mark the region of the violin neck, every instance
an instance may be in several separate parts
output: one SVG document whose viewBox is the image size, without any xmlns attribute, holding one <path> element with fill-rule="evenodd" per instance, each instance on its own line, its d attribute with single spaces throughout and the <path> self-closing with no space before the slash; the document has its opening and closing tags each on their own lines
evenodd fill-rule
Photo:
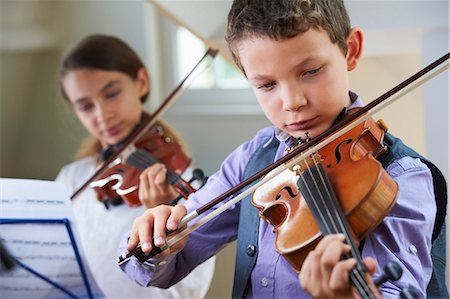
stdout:
<svg viewBox="0 0 450 299">
<path fill-rule="evenodd" d="M 142 171 L 151 166 L 157 163 L 162 163 L 146 151 L 141 149 L 136 149 L 127 159 L 125 162 L 130 165 L 135 167 Z M 171 169 L 167 168 L 167 178 L 166 176 L 167 182 L 171 185 L 175 185 L 183 179 Z"/>
<path fill-rule="evenodd" d="M 319 163 L 307 168 L 301 175 L 297 183 L 298 187 L 323 235 L 342 233 L 346 236 L 346 240 L 352 251 L 341 258 L 345 259 L 353 257 L 357 260 L 357 263 L 350 273 L 350 280 L 355 287 L 362 298 L 375 298 L 375 296 L 365 280 L 366 272 L 361 256 L 355 242 L 344 214 L 338 202 L 338 200 L 326 173 L 321 163 Z"/>
</svg>

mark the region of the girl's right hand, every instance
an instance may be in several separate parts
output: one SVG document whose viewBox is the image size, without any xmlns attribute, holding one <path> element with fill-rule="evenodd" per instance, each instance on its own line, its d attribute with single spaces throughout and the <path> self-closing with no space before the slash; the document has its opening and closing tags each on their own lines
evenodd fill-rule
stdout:
<svg viewBox="0 0 450 299">
<path fill-rule="evenodd" d="M 161 247 L 167 242 L 166 230 L 173 231 L 177 229 L 182 219 L 187 213 L 186 209 L 184 205 L 179 204 L 174 207 L 166 205 L 162 205 L 146 210 L 142 215 L 135 219 L 132 227 L 131 234 L 127 246 L 128 251 L 133 250 L 140 242 L 142 251 L 145 253 L 151 252 L 152 248 L 152 238 L 154 241 L 154 246 Z M 175 253 L 183 249 L 187 241 L 187 238 L 185 238 L 179 242 L 178 242 L 168 249 L 162 252 L 159 256 L 166 256 L 170 254 Z"/>
</svg>

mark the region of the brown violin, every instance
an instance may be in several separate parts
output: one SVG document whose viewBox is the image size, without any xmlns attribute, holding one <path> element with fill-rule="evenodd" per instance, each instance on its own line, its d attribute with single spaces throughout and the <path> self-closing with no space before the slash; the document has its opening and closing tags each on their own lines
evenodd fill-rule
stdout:
<svg viewBox="0 0 450 299">
<path fill-rule="evenodd" d="M 379 161 L 375 159 L 386 150 L 382 143 L 385 128 L 370 118 L 334 140 L 314 154 L 290 167 L 264 185 L 255 190 L 252 197 L 252 204 L 259 209 L 261 217 L 272 225 L 276 234 L 275 248 L 291 265 L 295 271 L 299 272 L 308 253 L 315 248 L 323 234 L 343 233 L 347 237 L 346 242 L 351 245 L 352 251 L 346 258 L 355 257 L 358 265 L 350 272 L 350 280 L 362 298 L 375 298 L 376 289 L 371 287 L 371 280 L 366 277 L 366 272 L 356 242 L 366 236 L 377 226 L 393 207 L 398 194 L 398 185 L 386 172 Z"/>
<path fill-rule="evenodd" d="M 398 185 L 387 173 L 375 158 L 385 151 L 382 141 L 384 134 L 384 128 L 370 118 L 348 132 L 337 138 L 321 149 L 317 153 L 287 169 L 264 185 L 256 189 L 252 197 L 252 204 L 260 210 L 261 217 L 273 225 L 277 235 L 275 244 L 276 250 L 288 260 L 293 268 L 298 272 L 309 251 L 315 248 L 320 239 L 321 231 L 309 207 L 308 201 L 321 199 L 338 200 L 349 223 L 352 233 L 360 240 L 369 234 L 382 220 L 392 208 L 397 197 Z M 329 215 L 325 215 L 323 221 L 330 219 Z M 321 201 L 319 209 L 325 209 Z"/>
<path fill-rule="evenodd" d="M 191 158 L 185 152 L 179 139 L 170 127 L 159 120 L 143 135 L 134 144 L 134 151 L 127 156 L 119 156 L 99 178 L 91 182 L 89 186 L 96 191 L 98 200 L 102 202 L 107 206 L 109 204 L 116 205 L 125 202 L 131 207 L 141 206 L 138 193 L 139 183 L 139 177 L 142 171 L 148 167 L 156 163 L 163 163 L 167 168 L 167 183 L 173 186 L 183 199 L 196 190 L 190 184 L 195 178 L 191 179 L 190 182 L 185 181 L 178 173 L 182 173 L 187 169 L 191 162 Z M 143 121 L 147 120 L 150 116 L 144 112 Z M 106 155 L 110 155 L 109 151 L 105 151 Z M 103 161 L 108 157 L 103 156 Z M 202 175 L 196 177 L 202 179 Z"/>
</svg>

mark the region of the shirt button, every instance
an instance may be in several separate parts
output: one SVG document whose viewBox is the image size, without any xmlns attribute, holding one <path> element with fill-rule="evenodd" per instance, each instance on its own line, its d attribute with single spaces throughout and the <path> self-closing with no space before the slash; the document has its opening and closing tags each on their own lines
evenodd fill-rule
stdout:
<svg viewBox="0 0 450 299">
<path fill-rule="evenodd" d="M 409 248 L 410 253 L 414 254 L 415 256 L 417 253 L 417 249 L 414 245 L 410 245 Z"/>
<path fill-rule="evenodd" d="M 246 254 L 251 257 L 253 257 L 255 255 L 256 251 L 256 246 L 254 245 L 248 245 L 247 249 L 246 250 Z"/>
<path fill-rule="evenodd" d="M 161 261 L 158 263 L 158 266 L 162 266 L 166 264 L 168 262 L 164 260 Z"/>
<path fill-rule="evenodd" d="M 261 284 L 261 286 L 266 287 L 268 286 L 269 282 L 270 281 L 266 278 L 262 278 L 260 282 Z"/>
</svg>

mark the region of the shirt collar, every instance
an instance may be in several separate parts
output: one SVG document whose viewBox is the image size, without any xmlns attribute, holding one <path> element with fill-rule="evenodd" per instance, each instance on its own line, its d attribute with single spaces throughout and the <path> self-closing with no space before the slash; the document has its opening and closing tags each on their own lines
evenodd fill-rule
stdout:
<svg viewBox="0 0 450 299">
<path fill-rule="evenodd" d="M 295 141 L 295 138 L 294 138 L 290 135 L 282 130 L 278 128 L 275 129 L 274 137 L 278 139 L 280 143 L 284 143 L 289 147 L 293 145 Z M 351 91 L 349 91 L 349 96 L 351 101 L 351 105 L 348 107 L 346 107 L 346 112 L 350 109 L 363 106 L 363 102 L 360 96 L 355 93 Z"/>
</svg>

